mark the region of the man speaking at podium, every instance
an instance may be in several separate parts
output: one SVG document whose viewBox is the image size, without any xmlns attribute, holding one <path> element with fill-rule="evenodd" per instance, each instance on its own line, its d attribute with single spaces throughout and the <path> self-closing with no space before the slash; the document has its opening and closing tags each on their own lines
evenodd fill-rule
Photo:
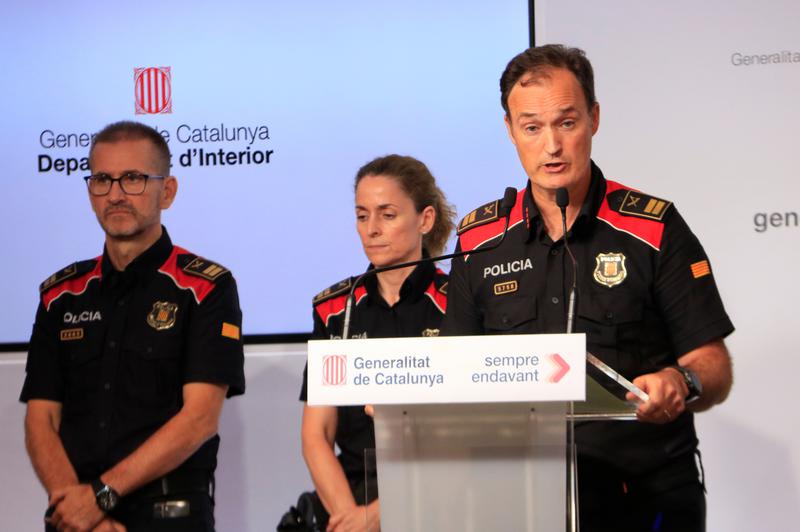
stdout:
<svg viewBox="0 0 800 532">
<path fill-rule="evenodd" d="M 510 61 L 501 78 L 501 98 L 508 133 L 528 177 L 527 189 L 520 193 L 509 220 L 508 236 L 497 249 L 452 260 L 448 308 L 443 328 L 447 335 L 563 333 L 574 314 L 574 331 L 587 333 L 587 349 L 647 393 L 650 400 L 638 404 L 637 422 L 586 422 L 575 425 L 578 448 L 580 525 L 582 531 L 701 531 L 705 529 L 705 495 L 692 414 L 724 401 L 732 384 L 731 360 L 722 339 L 734 330 L 724 309 L 705 252 L 672 203 L 607 179 L 591 159 L 592 138 L 599 128 L 600 108 L 595 98 L 592 67 L 582 50 L 555 45 L 527 49 Z M 468 251 L 493 244 L 504 230 L 493 209 L 480 207 L 461 220 L 457 250 Z M 572 287 L 578 298 L 574 313 L 569 313 Z M 565 249 L 563 223 L 567 228 Z"/>
<path fill-rule="evenodd" d="M 49 495 L 47 530 L 86 531 L 213 531 L 214 475 L 218 445 L 217 427 L 224 399 L 244 392 L 243 351 L 240 335 L 241 319 L 236 284 L 229 270 L 173 245 L 161 221 L 161 211 L 171 206 L 177 191 L 177 180 L 171 176 L 169 146 L 157 131 L 136 122 L 122 122 L 110 125 L 94 137 L 89 157 L 92 175 L 85 178 L 91 205 L 106 236 L 103 255 L 73 264 L 51 276 L 40 286 L 41 298 L 31 339 L 21 400 L 27 402 L 26 444 L 34 469 Z"/>
</svg>

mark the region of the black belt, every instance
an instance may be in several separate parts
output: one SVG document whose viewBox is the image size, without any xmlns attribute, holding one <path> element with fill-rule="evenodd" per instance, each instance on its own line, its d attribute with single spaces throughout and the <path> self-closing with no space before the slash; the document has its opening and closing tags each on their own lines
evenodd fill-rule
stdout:
<svg viewBox="0 0 800 532">
<path fill-rule="evenodd" d="M 214 492 L 214 480 L 213 473 L 203 470 L 184 470 L 180 471 L 174 471 L 145 485 L 141 488 L 130 494 L 130 498 L 152 498 L 190 493 L 207 493 L 213 500 Z"/>
</svg>

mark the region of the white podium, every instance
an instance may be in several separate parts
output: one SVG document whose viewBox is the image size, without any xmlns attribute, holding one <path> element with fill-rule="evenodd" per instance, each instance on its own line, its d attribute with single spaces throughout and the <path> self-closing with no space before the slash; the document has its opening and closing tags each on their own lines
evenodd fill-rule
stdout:
<svg viewBox="0 0 800 532">
<path fill-rule="evenodd" d="M 523 531 L 532 532 L 565 530 L 567 522 L 567 402 L 585 400 L 586 387 L 585 335 L 571 334 L 310 341 L 308 347 L 308 405 L 375 405 L 376 448 L 382 531 L 387 532 L 437 531 Z"/>
</svg>

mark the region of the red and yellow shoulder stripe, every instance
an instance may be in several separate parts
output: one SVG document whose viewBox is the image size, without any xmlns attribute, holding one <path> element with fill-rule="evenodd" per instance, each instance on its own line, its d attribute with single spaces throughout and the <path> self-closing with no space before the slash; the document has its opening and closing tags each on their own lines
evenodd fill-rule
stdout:
<svg viewBox="0 0 800 532">
<path fill-rule="evenodd" d="M 65 294 L 79 295 L 85 292 L 91 281 L 95 279 L 100 279 L 101 275 L 102 255 L 93 259 L 74 263 L 53 274 L 40 284 L 40 293 L 44 307 L 48 311 L 53 302 Z"/>
<path fill-rule="evenodd" d="M 504 222 L 498 213 L 499 199 L 477 208 L 464 217 L 459 224 L 457 232 L 459 239 L 461 251 L 471 251 L 503 234 Z M 509 217 L 509 229 L 523 221 L 523 200 L 525 192 L 524 188 L 518 192 L 516 201 Z"/>
<path fill-rule="evenodd" d="M 608 180 L 606 186 L 606 195 L 596 217 L 616 230 L 627 233 L 655 249 L 660 250 L 664 227 L 664 222 L 673 210 L 671 202 L 646 194 L 613 181 Z"/>
<path fill-rule="evenodd" d="M 197 303 L 200 304 L 213 290 L 216 284 L 229 270 L 218 264 L 193 254 L 175 245 L 170 255 L 158 271 L 171 279 L 178 288 L 191 291 Z"/>
<path fill-rule="evenodd" d="M 353 278 L 348 278 L 333 285 L 327 288 L 315 296 L 312 301 L 315 311 L 327 327 L 331 317 L 343 313 L 346 307 L 346 300 L 352 287 Z M 361 283 L 354 292 L 355 304 L 358 305 L 366 294 L 366 289 Z"/>
</svg>

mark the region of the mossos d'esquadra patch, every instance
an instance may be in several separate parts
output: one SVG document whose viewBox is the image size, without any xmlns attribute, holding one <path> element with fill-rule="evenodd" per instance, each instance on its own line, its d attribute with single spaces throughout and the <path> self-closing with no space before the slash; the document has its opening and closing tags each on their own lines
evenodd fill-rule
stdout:
<svg viewBox="0 0 800 532">
<path fill-rule="evenodd" d="M 146 319 L 148 325 L 159 331 L 169 329 L 175 325 L 178 308 L 178 305 L 174 303 L 164 302 L 159 301 L 154 303 L 153 307 Z"/>
<path fill-rule="evenodd" d="M 612 253 L 599 253 L 596 257 L 596 266 L 593 275 L 595 281 L 604 286 L 611 287 L 618 285 L 624 281 L 627 276 L 627 272 L 625 264 L 626 258 L 624 254 L 611 252 Z"/>
</svg>

